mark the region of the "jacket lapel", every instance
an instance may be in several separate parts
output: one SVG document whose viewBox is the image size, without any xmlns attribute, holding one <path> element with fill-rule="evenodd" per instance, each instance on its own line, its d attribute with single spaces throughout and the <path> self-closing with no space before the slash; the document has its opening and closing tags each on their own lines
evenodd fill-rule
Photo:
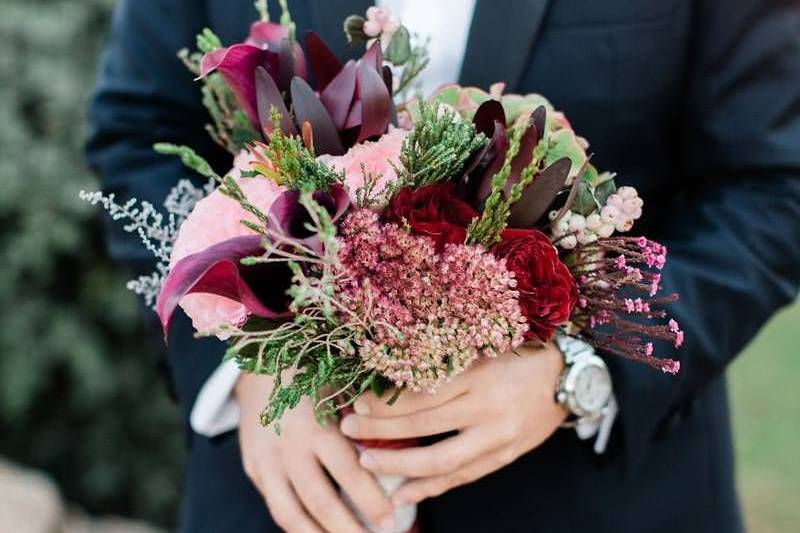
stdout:
<svg viewBox="0 0 800 533">
<path fill-rule="evenodd" d="M 515 91 L 529 59 L 530 53 L 539 33 L 549 0 L 477 0 L 459 81 L 460 85 L 472 85 L 487 89 L 493 83 L 500 81 L 506 82 L 506 91 Z"/>
<path fill-rule="evenodd" d="M 346 17 L 352 14 L 364 16 L 366 10 L 374 3 L 369 0 L 308 0 L 307 2 L 311 17 L 311 29 L 318 33 L 335 54 L 341 59 L 353 57 L 356 52 L 353 47 L 348 46 L 343 28 L 343 23 Z"/>
</svg>

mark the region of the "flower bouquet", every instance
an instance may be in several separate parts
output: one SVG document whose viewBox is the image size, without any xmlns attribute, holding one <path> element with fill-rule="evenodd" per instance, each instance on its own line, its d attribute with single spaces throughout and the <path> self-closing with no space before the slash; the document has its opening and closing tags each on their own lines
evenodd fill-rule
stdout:
<svg viewBox="0 0 800 533">
<path fill-rule="evenodd" d="M 659 273 L 665 262 L 666 248 L 646 238 L 623 236 L 641 215 L 643 202 L 633 187 L 617 187 L 613 174 L 596 170 L 586 155 L 587 142 L 573 131 L 568 120 L 541 95 L 504 94 L 501 82 L 485 90 L 448 84 L 429 96 L 406 97 L 427 60 L 426 51 L 397 20 L 372 7 L 365 18 L 351 15 L 344 24 L 348 40 L 367 44 L 360 60 L 341 63 L 316 34 L 308 32 L 301 47 L 285 3 L 280 23 L 270 22 L 264 7 L 246 42 L 226 47 L 207 29 L 198 38 L 198 51 L 179 53 L 188 67 L 197 74 L 212 121 L 208 132 L 235 157 L 234 169 L 222 176 L 189 147 L 160 143 L 155 150 L 176 155 L 210 182 L 202 188 L 182 180 L 165 201 L 166 214 L 147 203 L 116 204 L 112 196 L 84 192 L 85 199 L 104 205 L 115 219 L 127 220 L 126 230 L 138 233 L 158 260 L 156 273 L 132 281 L 130 287 L 154 304 L 165 333 L 178 306 L 191 318 L 198 335 L 214 335 L 229 342 L 226 358 L 235 360 L 243 371 L 273 376 L 274 387 L 262 416 L 262 424 L 277 424 L 284 412 L 310 396 L 321 420 L 346 408 L 368 390 L 392 400 L 404 390 L 432 392 L 480 358 L 491 358 L 529 342 L 548 342 L 557 330 L 582 337 L 599 349 L 642 362 L 668 373 L 678 373 L 679 362 L 653 356 L 653 341 L 659 339 L 681 345 L 683 333 L 660 306 L 676 296 L 659 297 Z M 413 525 L 413 509 L 406 512 L 405 529 Z"/>
</svg>

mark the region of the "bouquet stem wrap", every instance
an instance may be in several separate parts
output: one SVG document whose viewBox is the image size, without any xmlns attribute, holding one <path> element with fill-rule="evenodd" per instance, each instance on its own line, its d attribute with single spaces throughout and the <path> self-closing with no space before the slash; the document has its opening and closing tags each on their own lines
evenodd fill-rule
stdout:
<svg viewBox="0 0 800 533">
<path fill-rule="evenodd" d="M 395 509 L 393 533 L 419 533 L 419 527 L 417 519 L 417 505 L 414 504 Z M 354 444 L 359 453 L 368 448 L 399 449 L 411 447 L 418 445 L 418 439 L 371 440 L 367 439 L 353 439 Z M 378 483 L 389 497 L 408 479 L 404 476 L 385 474 L 379 474 L 375 476 Z M 360 522 L 372 533 L 384 533 L 374 525 L 368 522 L 343 491 L 342 496 L 345 501 L 353 510 Z M 341 415 L 345 416 L 353 410 L 348 408 L 342 411 Z"/>
</svg>

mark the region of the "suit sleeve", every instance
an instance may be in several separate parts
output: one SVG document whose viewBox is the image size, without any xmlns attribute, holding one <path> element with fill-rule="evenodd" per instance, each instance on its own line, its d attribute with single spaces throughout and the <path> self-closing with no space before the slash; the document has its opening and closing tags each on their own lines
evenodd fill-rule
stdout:
<svg viewBox="0 0 800 533">
<path fill-rule="evenodd" d="M 690 404 L 694 395 L 708 382 L 718 376 L 775 311 L 795 299 L 800 281 L 800 4 L 790 0 L 704 0 L 696 3 L 689 77 L 679 133 L 678 149 L 684 171 L 674 186 L 675 202 L 654 234 L 670 249 L 662 283 L 666 292 L 678 292 L 681 298 L 668 309 L 686 331 L 686 344 L 674 354 L 669 347 L 661 347 L 662 354 L 680 358 L 683 367 L 676 379 L 629 362 L 613 363 L 614 384 L 621 408 L 620 416 L 625 452 L 633 466 L 642 458 L 664 422 Z"/>
<path fill-rule="evenodd" d="M 220 170 L 230 166 L 230 157 L 212 142 L 204 130 L 208 117 L 201 103 L 199 88 L 176 54 L 182 48 L 194 49 L 195 36 L 205 25 L 204 2 L 185 0 L 120 0 L 114 13 L 110 39 L 102 59 L 90 112 L 90 135 L 86 149 L 88 163 L 102 179 L 105 193 L 116 193 L 118 201 L 135 198 L 160 206 L 171 188 L 181 179 L 196 179 L 195 175 L 184 167 L 177 158 L 156 154 L 151 146 L 162 141 L 191 145 Z M 220 362 L 223 346 L 215 340 L 193 341 L 188 320 L 178 320 L 170 335 L 168 360 L 176 392 L 187 416 L 199 388 Z M 110 252 L 113 258 L 140 273 L 153 270 L 154 260 L 135 235 L 124 233 L 116 222 L 108 222 L 107 231 Z"/>
</svg>

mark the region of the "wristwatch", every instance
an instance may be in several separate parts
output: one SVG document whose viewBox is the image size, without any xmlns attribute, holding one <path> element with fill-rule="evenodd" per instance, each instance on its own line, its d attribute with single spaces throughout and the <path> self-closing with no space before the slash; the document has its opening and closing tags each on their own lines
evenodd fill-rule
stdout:
<svg viewBox="0 0 800 533">
<path fill-rule="evenodd" d="M 558 380 L 555 396 L 557 402 L 565 407 L 579 420 L 595 420 L 603 416 L 607 410 L 613 392 L 610 374 L 604 361 L 596 355 L 593 347 L 587 343 L 575 337 L 559 334 L 555 338 L 558 347 L 564 356 L 565 368 Z"/>
</svg>

